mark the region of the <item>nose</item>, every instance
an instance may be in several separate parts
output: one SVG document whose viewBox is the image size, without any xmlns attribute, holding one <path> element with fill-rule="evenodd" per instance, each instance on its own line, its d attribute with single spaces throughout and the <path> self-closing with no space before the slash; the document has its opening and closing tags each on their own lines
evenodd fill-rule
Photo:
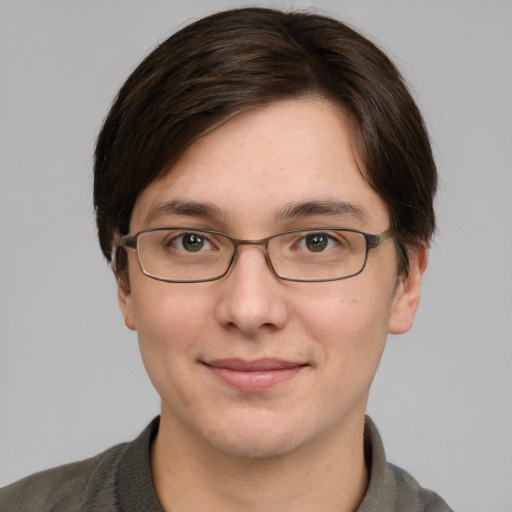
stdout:
<svg viewBox="0 0 512 512">
<path fill-rule="evenodd" d="M 286 323 L 288 319 L 288 314 L 285 294 L 286 282 L 278 278 L 269 267 L 262 247 L 247 245 L 238 247 L 236 258 L 228 274 L 221 280 L 222 286 L 219 300 L 216 306 L 217 318 L 220 324 L 232 330 L 236 329 L 248 336 L 254 336 L 263 330 L 269 331 L 281 329 Z"/>
</svg>

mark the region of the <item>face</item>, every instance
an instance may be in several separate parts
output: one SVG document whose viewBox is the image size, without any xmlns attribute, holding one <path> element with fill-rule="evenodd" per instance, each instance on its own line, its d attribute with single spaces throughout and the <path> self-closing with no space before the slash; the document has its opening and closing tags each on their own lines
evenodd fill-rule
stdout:
<svg viewBox="0 0 512 512">
<path fill-rule="evenodd" d="M 248 457 L 273 457 L 344 435 L 346 430 L 362 423 L 370 384 L 377 368 L 388 332 L 398 333 L 409 329 L 418 303 L 420 278 L 426 262 L 424 247 L 411 257 L 411 273 L 405 278 L 396 276 L 397 261 L 392 238 L 370 251 L 366 267 L 360 275 L 340 281 L 303 283 L 281 280 L 270 271 L 261 247 L 247 245 L 240 247 L 236 261 L 227 275 L 217 281 L 187 284 L 167 283 L 148 278 L 141 271 L 134 251 L 129 251 L 129 290 L 119 281 L 119 300 L 127 326 L 138 331 L 141 353 L 148 373 L 162 400 L 162 423 L 196 443 L 229 455 Z M 165 176 L 153 182 L 139 195 L 131 219 L 130 233 L 153 227 L 180 226 L 218 230 L 239 239 L 260 239 L 282 231 L 299 228 L 346 227 L 379 234 L 390 227 L 387 206 L 361 176 L 352 147 L 348 125 L 342 111 L 329 101 L 317 99 L 284 100 L 237 115 L 193 144 Z M 351 205 L 347 208 L 300 208 L 304 203 Z M 188 208 L 175 208 L 178 201 Z"/>
</svg>

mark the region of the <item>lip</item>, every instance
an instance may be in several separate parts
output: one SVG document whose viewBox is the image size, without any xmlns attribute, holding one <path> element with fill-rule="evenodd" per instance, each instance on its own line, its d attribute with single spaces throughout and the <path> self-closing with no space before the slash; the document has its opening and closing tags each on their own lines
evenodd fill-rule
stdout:
<svg viewBox="0 0 512 512">
<path fill-rule="evenodd" d="M 222 359 L 205 362 L 202 363 L 211 371 L 213 375 L 226 384 L 238 390 L 246 392 L 254 392 L 263 391 L 274 387 L 281 383 L 291 379 L 308 365 L 278 359 L 266 358 L 250 361 L 239 359 Z"/>
</svg>

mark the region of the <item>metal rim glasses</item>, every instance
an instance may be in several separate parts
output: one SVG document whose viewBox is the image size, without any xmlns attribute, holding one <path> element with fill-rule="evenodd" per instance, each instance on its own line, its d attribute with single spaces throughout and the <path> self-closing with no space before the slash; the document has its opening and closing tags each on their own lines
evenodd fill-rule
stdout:
<svg viewBox="0 0 512 512">
<path fill-rule="evenodd" d="M 119 245 L 136 251 L 141 269 L 146 276 L 160 281 L 178 283 L 190 283 L 212 281 L 219 279 L 226 275 L 237 258 L 239 247 L 243 245 L 259 246 L 264 250 L 267 263 L 275 275 L 284 280 L 304 282 L 315 282 L 341 280 L 358 275 L 364 270 L 369 250 L 378 246 L 385 240 L 394 235 L 392 227 L 379 234 L 371 234 L 356 230 L 343 228 L 329 228 L 297 229 L 283 232 L 258 240 L 246 240 L 236 239 L 218 231 L 183 227 L 160 227 L 141 231 L 132 236 L 128 235 L 121 237 Z"/>
</svg>

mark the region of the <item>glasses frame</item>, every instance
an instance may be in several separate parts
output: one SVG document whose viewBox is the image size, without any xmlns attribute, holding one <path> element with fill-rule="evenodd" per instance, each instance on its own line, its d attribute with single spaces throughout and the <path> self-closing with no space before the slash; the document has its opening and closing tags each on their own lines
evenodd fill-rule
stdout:
<svg viewBox="0 0 512 512">
<path fill-rule="evenodd" d="M 159 281 L 173 283 L 194 283 L 215 281 L 220 279 L 228 273 L 237 257 L 239 246 L 244 245 L 261 246 L 264 250 L 265 257 L 269 267 L 276 276 L 283 280 L 297 282 L 324 282 L 341 280 L 350 278 L 360 274 L 365 269 L 370 249 L 376 248 L 389 238 L 393 236 L 395 232 L 392 227 L 378 234 L 373 234 L 354 229 L 345 228 L 322 227 L 309 229 L 307 228 L 290 230 L 278 233 L 265 238 L 256 240 L 248 239 L 236 239 L 220 231 L 180 226 L 171 226 L 169 227 L 161 227 L 142 230 L 133 235 L 126 235 L 121 237 L 118 244 L 119 247 L 135 250 L 141 271 L 148 277 Z M 274 267 L 268 253 L 268 247 L 269 241 L 279 236 L 296 233 L 305 231 L 317 232 L 326 231 L 339 231 L 356 233 L 361 235 L 365 238 L 366 246 L 364 261 L 361 269 L 349 275 L 340 277 L 316 279 L 304 279 L 292 278 L 279 274 Z M 148 272 L 144 267 L 140 258 L 138 241 L 140 237 L 146 233 L 151 232 L 165 231 L 167 230 L 189 230 L 193 232 L 221 235 L 229 239 L 233 245 L 233 253 L 228 263 L 226 270 L 220 275 L 205 279 L 189 280 L 176 280 L 159 277 Z"/>
</svg>

